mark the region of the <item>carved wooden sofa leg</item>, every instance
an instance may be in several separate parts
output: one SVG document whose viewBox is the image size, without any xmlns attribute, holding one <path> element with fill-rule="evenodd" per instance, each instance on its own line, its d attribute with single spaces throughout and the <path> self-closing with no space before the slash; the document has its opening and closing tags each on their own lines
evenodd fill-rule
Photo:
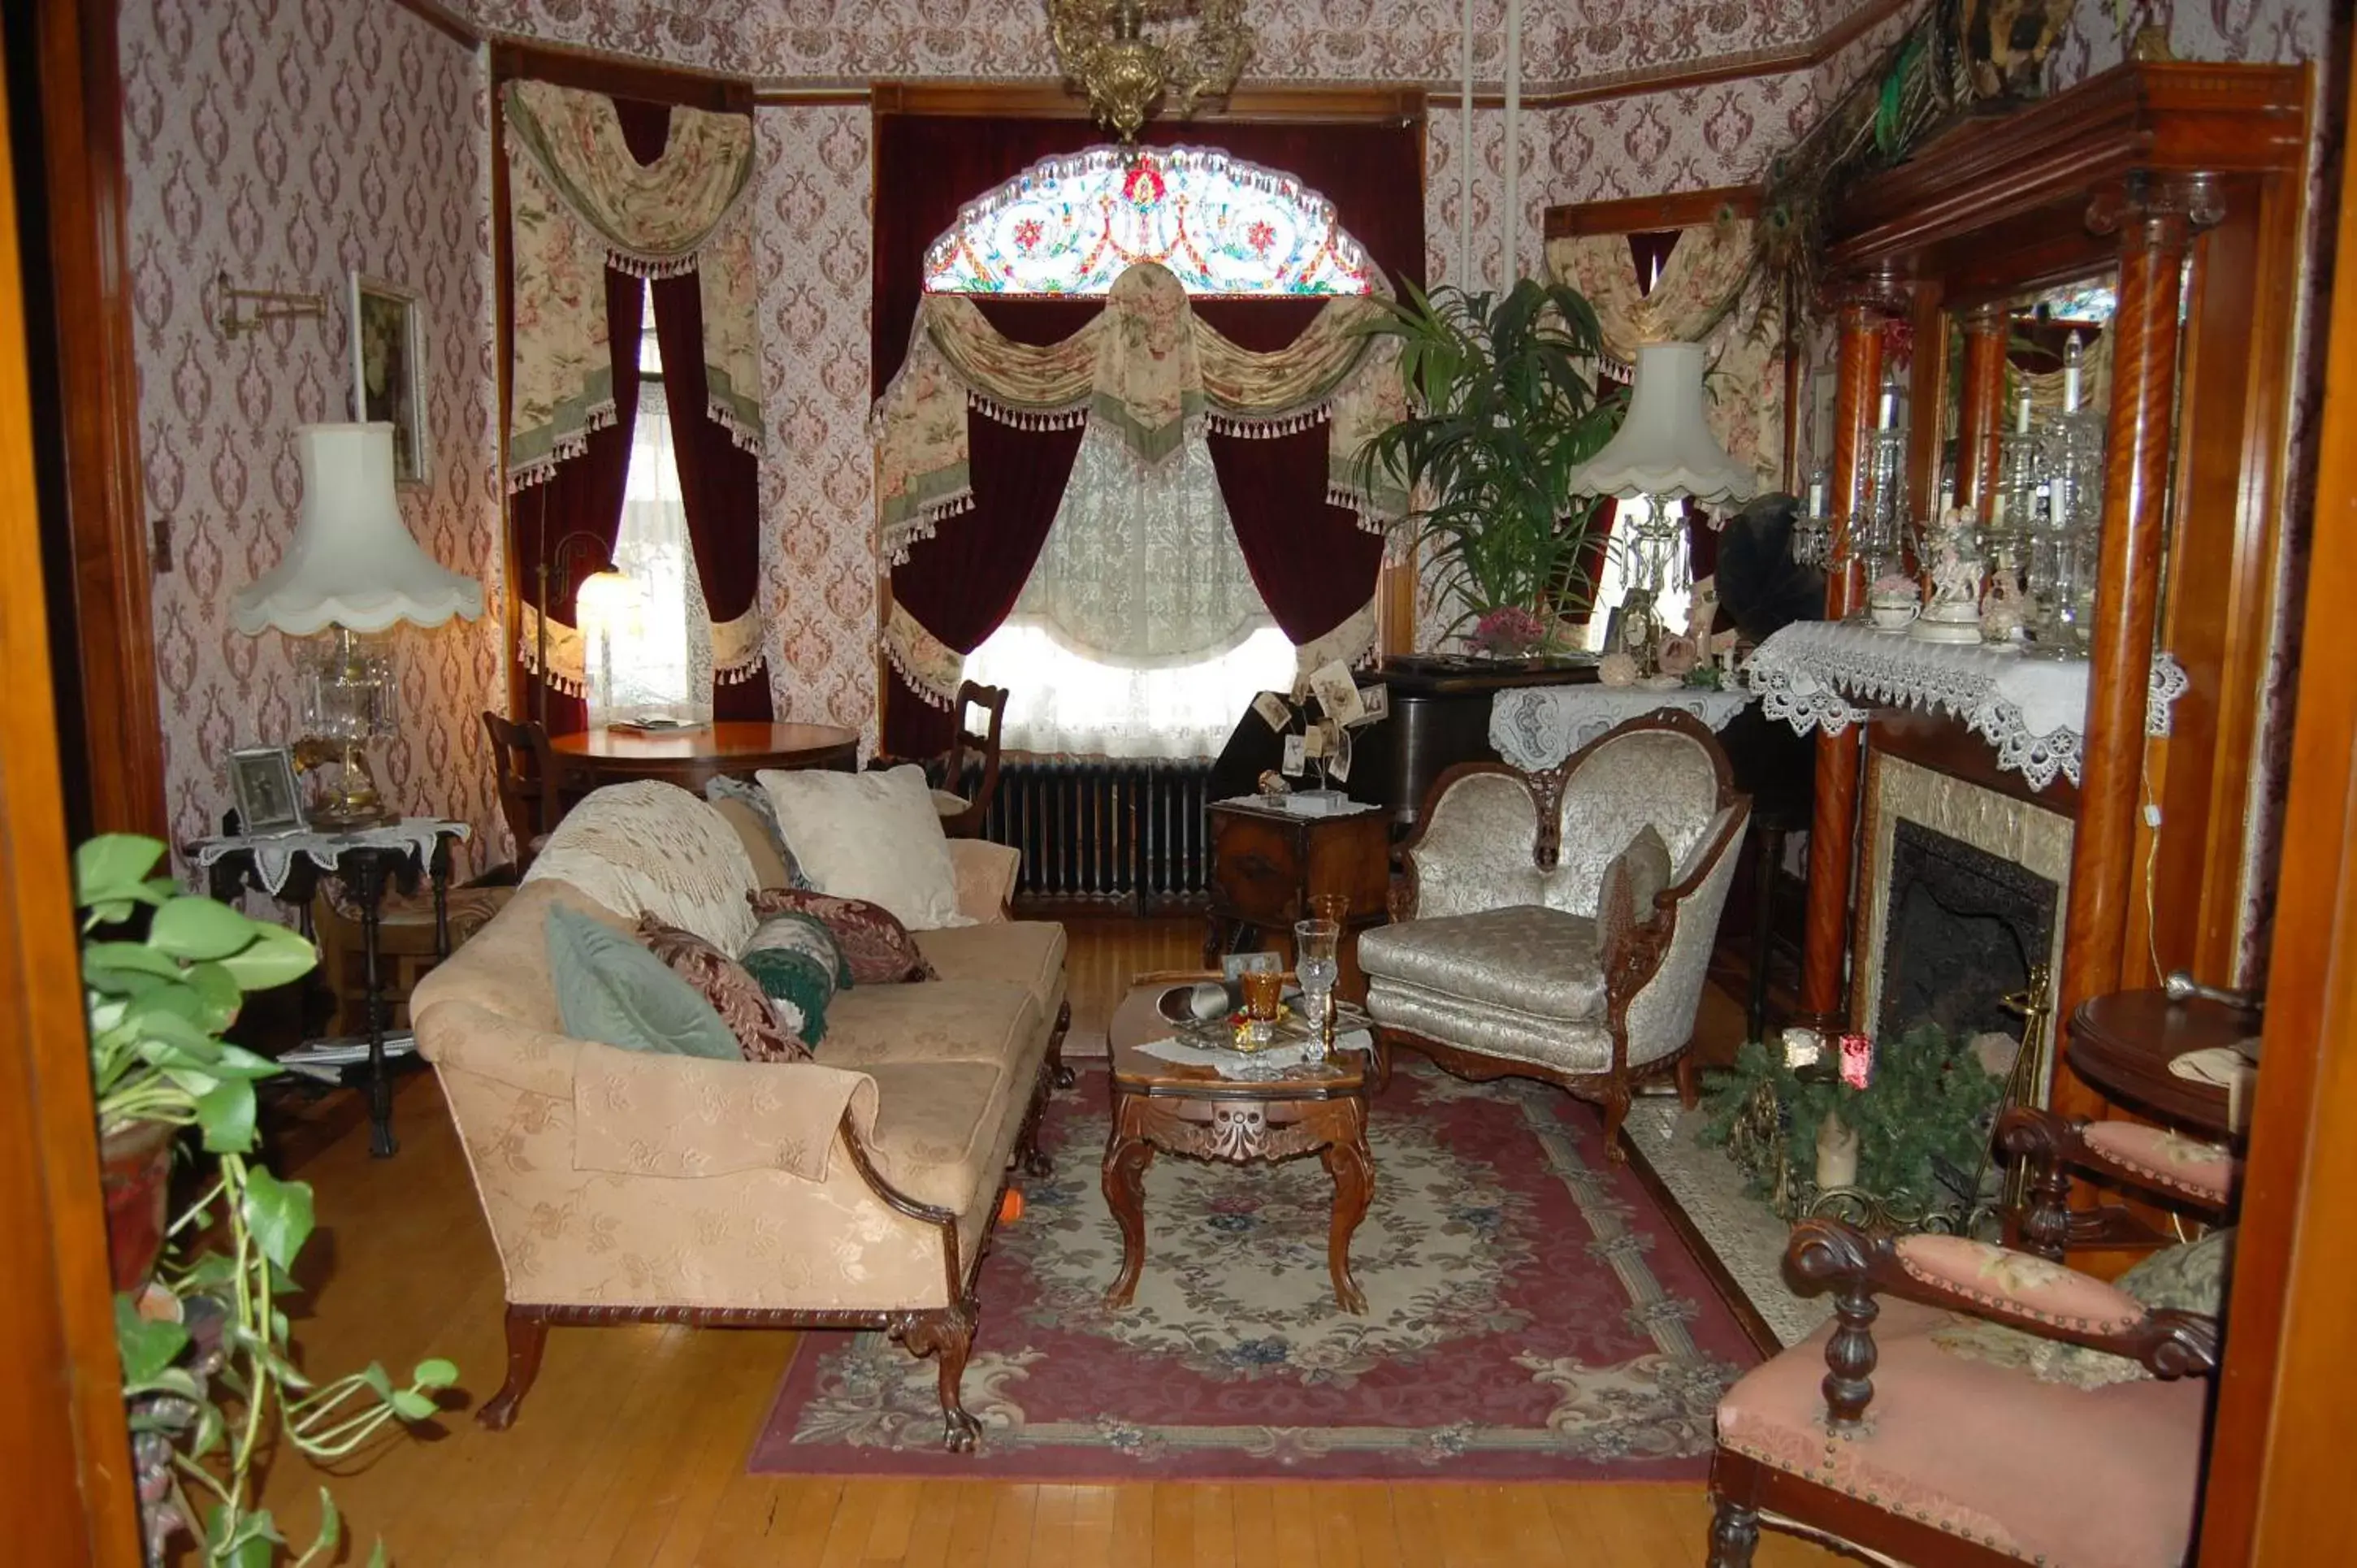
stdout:
<svg viewBox="0 0 2357 1568">
<path fill-rule="evenodd" d="M 1012 1155 L 1012 1165 L 1028 1176 L 1043 1180 L 1054 1175 L 1054 1162 L 1039 1146 L 1038 1137 L 1055 1077 L 1056 1067 L 1052 1056 L 1042 1062 L 1036 1082 L 1034 1094 Z"/>
<path fill-rule="evenodd" d="M 505 1328 L 508 1354 L 506 1381 L 498 1393 L 477 1412 L 477 1420 L 489 1430 L 504 1431 L 512 1424 L 521 1403 L 537 1378 L 548 1330 L 548 1317 L 544 1310 L 510 1305 L 505 1313 Z"/>
<path fill-rule="evenodd" d="M 1707 1568 L 1751 1568 L 1760 1534 L 1757 1511 L 1727 1497 L 1717 1497 L 1710 1539 L 1710 1551 Z"/>
<path fill-rule="evenodd" d="M 970 1301 L 947 1308 L 902 1315 L 892 1326 L 889 1333 L 913 1355 L 937 1357 L 939 1395 L 944 1419 L 944 1447 L 951 1453 L 972 1453 L 977 1445 L 980 1424 L 964 1408 L 962 1398 L 962 1382 L 978 1313 Z"/>
<path fill-rule="evenodd" d="M 1071 1005 L 1068 1000 L 1061 1005 L 1049 1043 L 1047 1060 L 1051 1070 L 1053 1086 L 1058 1089 L 1071 1088 L 1076 1081 L 1076 1072 L 1063 1061 L 1062 1047 L 1072 1019 Z"/>
</svg>

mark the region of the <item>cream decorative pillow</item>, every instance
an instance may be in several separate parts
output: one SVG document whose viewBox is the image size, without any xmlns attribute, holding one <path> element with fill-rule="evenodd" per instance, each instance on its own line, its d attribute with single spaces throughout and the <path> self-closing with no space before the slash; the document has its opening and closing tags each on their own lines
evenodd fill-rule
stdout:
<svg viewBox="0 0 2357 1568">
<path fill-rule="evenodd" d="M 913 763 L 882 771 L 852 774 L 816 770 L 764 770 L 756 775 L 776 808 L 780 828 L 795 860 L 822 893 L 878 904 L 912 931 L 974 923 L 959 910 L 953 865 L 923 771 Z"/>
</svg>

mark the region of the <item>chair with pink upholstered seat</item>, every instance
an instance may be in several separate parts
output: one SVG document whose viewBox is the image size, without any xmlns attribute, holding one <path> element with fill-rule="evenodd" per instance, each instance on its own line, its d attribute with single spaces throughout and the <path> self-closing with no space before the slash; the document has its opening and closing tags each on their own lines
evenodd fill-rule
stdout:
<svg viewBox="0 0 2357 1568">
<path fill-rule="evenodd" d="M 1995 1144 L 2006 1155 L 2027 1162 L 2031 1175 L 2029 1203 L 2020 1213 L 2008 1216 L 2008 1237 L 2026 1249 L 2059 1262 L 2072 1240 L 2073 1212 L 2068 1204 L 2072 1170 L 2086 1172 L 2110 1186 L 2134 1187 L 2209 1224 L 2230 1218 L 2240 1185 L 2241 1163 L 2229 1150 L 2172 1131 L 2131 1122 L 2072 1120 L 2034 1106 L 2008 1109 L 1995 1127 Z M 2078 1211 L 2082 1225 L 2100 1219 L 2100 1211 Z"/>
<path fill-rule="evenodd" d="M 2071 1568 L 2179 1568 L 2190 1552 L 2204 1435 L 2209 1377 L 2218 1365 L 2218 1329 L 2211 1316 L 2147 1305 L 2121 1289 L 2034 1254 L 1949 1236 L 1871 1236 L 1834 1220 L 1809 1220 L 1796 1228 L 1786 1259 L 1791 1273 L 1836 1293 L 1835 1320 L 1737 1381 L 1718 1403 L 1710 1568 L 1749 1568 L 1762 1521 L 1918 1565 L 2031 1563 Z M 2125 1359 L 2072 1380 L 2055 1374 L 2042 1352 L 2075 1346 Z M 1991 1342 L 1986 1323 L 2022 1331 Z"/>
</svg>

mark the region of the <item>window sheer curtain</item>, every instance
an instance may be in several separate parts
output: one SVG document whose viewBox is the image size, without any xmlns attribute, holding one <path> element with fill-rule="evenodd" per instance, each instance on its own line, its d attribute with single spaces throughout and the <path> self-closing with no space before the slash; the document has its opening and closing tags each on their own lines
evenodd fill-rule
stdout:
<svg viewBox="0 0 2357 1568">
<path fill-rule="evenodd" d="M 612 720 L 674 719 L 691 722 L 710 720 L 715 680 L 712 627 L 690 541 L 668 396 L 662 381 L 651 380 L 642 383 L 613 564 L 639 590 L 638 612 L 629 644 L 630 657 L 617 661 L 607 707 Z"/>
</svg>

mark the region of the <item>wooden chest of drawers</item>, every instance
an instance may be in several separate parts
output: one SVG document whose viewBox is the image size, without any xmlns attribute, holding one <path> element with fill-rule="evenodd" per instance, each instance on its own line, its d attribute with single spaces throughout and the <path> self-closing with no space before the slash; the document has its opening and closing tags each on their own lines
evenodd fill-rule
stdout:
<svg viewBox="0 0 2357 1568">
<path fill-rule="evenodd" d="M 1338 894 L 1345 902 L 1340 993 L 1356 1001 L 1364 993 L 1355 958 L 1356 931 L 1386 919 L 1390 872 L 1388 820 L 1381 811 L 1330 817 L 1308 817 L 1237 802 L 1221 802 L 1208 807 L 1211 865 L 1205 966 L 1215 967 L 1222 952 L 1236 950 L 1249 939 L 1271 939 L 1289 952 L 1292 923 L 1311 917 L 1317 895 Z"/>
</svg>

